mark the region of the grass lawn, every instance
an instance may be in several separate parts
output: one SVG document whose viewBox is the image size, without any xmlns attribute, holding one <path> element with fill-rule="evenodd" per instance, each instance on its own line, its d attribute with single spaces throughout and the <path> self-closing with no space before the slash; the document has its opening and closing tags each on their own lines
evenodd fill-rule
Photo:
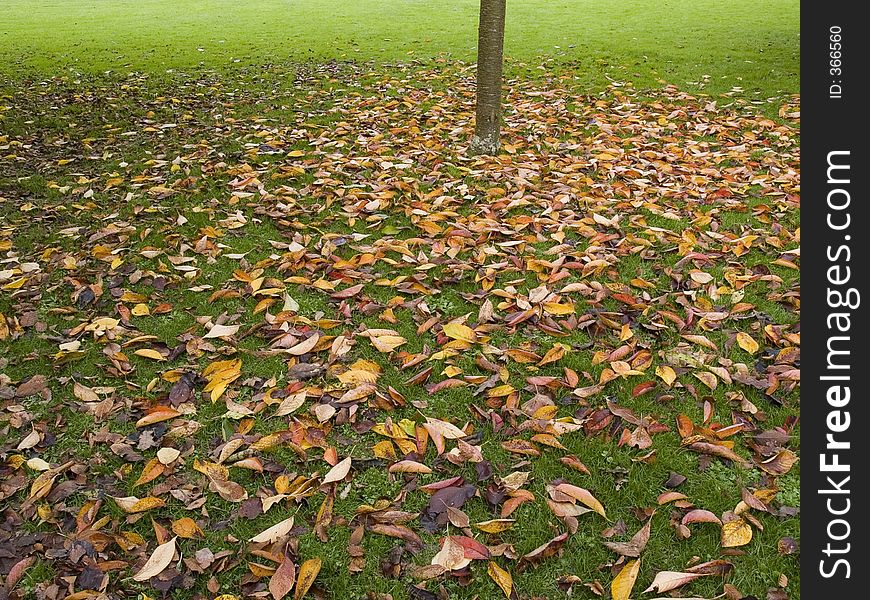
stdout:
<svg viewBox="0 0 870 600">
<path fill-rule="evenodd" d="M 509 2 L 504 154 L 472 160 L 463 155 L 473 126 L 473 67 L 477 1 L 86 2 L 3 2 L 0 11 L 0 569 L 12 597 L 216 598 L 268 597 L 289 569 L 302 596 L 303 565 L 321 564 L 307 598 L 503 599 L 491 562 L 511 575 L 514 598 L 628 598 L 617 585 L 637 569 L 631 598 L 653 598 L 671 593 L 642 593 L 662 571 L 691 572 L 677 597 L 799 599 L 800 191 L 797 2 Z M 160 544 L 170 549 L 151 577 L 139 576 Z M 292 517 L 292 528 L 265 541 L 251 538 Z M 625 543 L 649 525 L 649 541 Z"/>
<path fill-rule="evenodd" d="M 211 68 L 230 69 L 240 65 L 260 65 L 286 61 L 373 60 L 389 62 L 432 59 L 441 56 L 464 60 L 472 60 L 476 53 L 477 0 L 353 0 L 250 0 L 243 2 L 224 0 L 50 1 L 6 0 L 0 7 L 0 71 L 9 75 L 34 70 L 47 74 L 144 71 L 153 76 L 169 69 Z M 566 63 L 581 84 L 601 88 L 611 79 L 632 81 L 639 87 L 658 87 L 661 80 L 683 87 L 719 93 L 738 86 L 761 98 L 799 91 L 799 3 L 786 0 L 711 0 L 706 2 L 642 0 L 602 1 L 536 0 L 509 3 L 505 46 L 511 73 L 538 74 L 542 56 L 548 56 L 548 65 Z"/>
</svg>

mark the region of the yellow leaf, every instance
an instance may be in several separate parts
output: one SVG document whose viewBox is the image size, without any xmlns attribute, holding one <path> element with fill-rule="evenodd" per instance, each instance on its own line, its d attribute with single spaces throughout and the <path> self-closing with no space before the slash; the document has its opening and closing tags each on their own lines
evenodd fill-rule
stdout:
<svg viewBox="0 0 870 600">
<path fill-rule="evenodd" d="M 153 458 L 146 463 L 140 476 L 133 485 L 134 488 L 154 480 L 162 474 L 165 470 L 165 466 L 157 458 Z"/>
<path fill-rule="evenodd" d="M 171 529 L 179 537 L 187 539 L 192 539 L 198 536 L 204 537 L 204 533 L 192 518 L 188 517 L 184 517 L 172 522 Z"/>
<path fill-rule="evenodd" d="M 444 333 L 448 338 L 464 341 L 470 343 L 476 342 L 477 338 L 476 332 L 472 328 L 460 323 L 452 322 L 443 326 Z"/>
<path fill-rule="evenodd" d="M 670 366 L 664 365 L 656 367 L 655 374 L 661 378 L 668 386 L 672 385 L 676 379 L 677 376 L 674 370 Z"/>
<path fill-rule="evenodd" d="M 743 546 L 747 544 L 751 541 L 753 533 L 749 524 L 741 518 L 723 523 L 721 535 L 721 544 L 723 548 Z"/>
<path fill-rule="evenodd" d="M 133 352 L 139 356 L 159 361 L 164 361 L 165 359 L 162 354 L 155 350 L 151 349 L 139 349 Z"/>
<path fill-rule="evenodd" d="M 558 361 L 564 357 L 568 349 L 568 347 L 560 343 L 556 343 L 544 356 L 540 362 L 538 362 L 538 366 L 541 366 Z"/>
<path fill-rule="evenodd" d="M 737 335 L 737 342 L 740 347 L 747 352 L 751 354 L 755 354 L 759 349 L 759 344 L 749 335 L 743 332 L 739 332 Z"/>
<path fill-rule="evenodd" d="M 555 315 L 563 315 L 575 313 L 575 307 L 572 303 L 566 304 L 562 304 L 555 302 L 546 302 L 542 304 L 545 312 Z"/>
<path fill-rule="evenodd" d="M 375 457 L 394 461 L 397 458 L 394 446 L 390 440 L 382 440 L 373 446 L 372 450 Z"/>
<path fill-rule="evenodd" d="M 489 561 L 487 572 L 490 577 L 502 590 L 508 598 L 510 598 L 513 590 L 513 582 L 510 573 L 503 569 L 496 563 L 493 561 Z"/>
<path fill-rule="evenodd" d="M 516 391 L 516 388 L 509 384 L 503 384 L 505 385 L 498 386 L 488 391 L 487 396 L 493 398 L 495 398 L 507 396 Z"/>
<path fill-rule="evenodd" d="M 135 513 L 144 512 L 165 506 L 165 501 L 159 498 L 151 496 L 140 499 L 131 495 L 130 497 L 114 497 L 116 504 L 126 512 L 131 514 Z"/>
<path fill-rule="evenodd" d="M 612 600 L 628 600 L 630 596 L 640 569 L 641 563 L 640 559 L 629 561 L 612 582 L 611 587 L 611 594 Z"/>
<path fill-rule="evenodd" d="M 2 286 L 2 289 L 6 290 L 10 290 L 17 289 L 21 288 L 27 280 L 29 278 L 25 276 L 26 277 L 21 277 Z"/>
<path fill-rule="evenodd" d="M 476 528 L 487 533 L 499 533 L 508 530 L 514 525 L 515 521 L 514 519 L 494 519 L 474 524 Z"/>
<path fill-rule="evenodd" d="M 296 586 L 294 593 L 294 600 L 301 600 L 305 595 L 315 580 L 321 569 L 322 563 L 321 558 L 317 557 L 305 561 L 301 566 L 299 570 Z"/>
<path fill-rule="evenodd" d="M 139 303 L 134 306 L 131 312 L 134 316 L 146 316 L 150 315 L 150 310 L 148 306 L 143 303 Z"/>
</svg>

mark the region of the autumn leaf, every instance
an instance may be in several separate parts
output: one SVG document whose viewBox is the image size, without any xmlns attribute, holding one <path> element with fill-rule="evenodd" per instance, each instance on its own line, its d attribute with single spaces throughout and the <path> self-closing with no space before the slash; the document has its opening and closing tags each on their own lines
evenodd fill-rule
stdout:
<svg viewBox="0 0 870 600">
<path fill-rule="evenodd" d="M 272 543 L 285 536 L 293 527 L 294 521 L 294 517 L 292 516 L 270 527 L 251 538 L 249 541 L 263 544 L 268 543 Z"/>
<path fill-rule="evenodd" d="M 475 524 L 475 528 L 476 528 L 487 533 L 495 534 L 500 533 L 509 529 L 513 526 L 516 521 L 513 519 L 494 519 L 490 520 L 484 521 Z"/>
<path fill-rule="evenodd" d="M 540 78 L 504 88 L 511 125 L 502 131 L 504 155 L 466 157 L 473 66 L 456 59 L 370 66 L 364 61 L 313 62 L 291 73 L 293 86 L 271 85 L 287 68 L 209 70 L 221 48 L 209 46 L 183 77 L 156 77 L 146 69 L 97 69 L 101 77 L 19 77 L 1 96 L 0 168 L 6 177 L 0 275 L 0 380 L 6 453 L 0 469 L 0 499 L 14 508 L 7 587 L 20 595 L 38 556 L 52 563 L 43 585 L 82 600 L 92 591 L 123 597 L 126 569 L 170 597 L 190 587 L 208 599 L 239 600 L 246 594 L 285 599 L 367 592 L 338 580 L 361 572 L 374 589 L 391 580 L 416 600 L 430 600 L 455 584 L 486 575 L 511 599 L 519 597 L 512 575 L 539 564 L 548 573 L 596 516 L 623 515 L 602 532 L 601 545 L 618 555 L 611 600 L 631 597 L 649 539 L 664 535 L 677 553 L 711 554 L 694 532 L 718 526 L 723 553 L 794 556 L 800 551 L 794 539 L 762 544 L 770 520 L 800 519 L 777 492 L 798 469 L 801 346 L 799 94 L 781 93 L 765 104 L 713 73 L 709 98 L 664 79 L 647 90 L 615 81 L 590 98 L 566 71 L 545 67 Z M 694 579 L 753 568 L 721 559 L 658 566 L 645 596 L 679 592 Z M 734 510 L 720 515 L 694 505 L 716 477 L 710 462 L 726 461 L 762 473 L 751 489 L 723 488 L 720 499 Z M 549 581 L 565 595 L 608 596 L 602 573 L 580 567 Z M 652 476 L 645 503 L 616 492 L 605 507 L 596 495 Z M 312 534 L 324 551 L 347 553 L 347 561 L 324 569 L 297 532 Z M 794 561 L 785 560 L 771 599 L 793 588 Z M 556 481 L 539 481 L 556 458 L 563 472 Z M 608 463 L 598 445 L 631 459 L 625 464 Z M 532 576 L 526 596 L 551 596 Z M 372 477 L 390 483 L 384 494 L 371 488 Z M 682 451 L 698 469 L 672 462 Z"/>
<path fill-rule="evenodd" d="M 294 594 L 294 600 L 301 600 L 306 594 L 316 579 L 321 569 L 322 561 L 318 556 L 307 560 L 302 564 L 299 570 L 297 585 Z"/>
<path fill-rule="evenodd" d="M 187 539 L 193 539 L 197 537 L 204 537 L 204 533 L 192 518 L 188 517 L 183 517 L 172 522 L 172 531 L 179 537 Z"/>
<path fill-rule="evenodd" d="M 758 352 L 759 348 L 758 344 L 751 336 L 744 332 L 738 332 L 736 337 L 738 345 L 744 350 L 749 353 L 754 354 Z"/>
<path fill-rule="evenodd" d="M 662 593 L 667 592 L 687 584 L 701 577 L 708 576 L 705 574 L 691 573 L 668 571 L 662 571 L 657 573 L 652 583 L 643 593 L 655 592 Z"/>
<path fill-rule="evenodd" d="M 352 463 L 351 457 L 347 457 L 329 470 L 325 475 L 322 483 L 325 485 L 343 480 L 349 473 Z"/>
<path fill-rule="evenodd" d="M 632 538 L 629 542 L 614 542 L 604 541 L 604 545 L 613 551 L 623 556 L 635 558 L 639 557 L 645 548 L 649 540 L 650 536 L 652 521 L 652 517 L 650 517 L 645 524 Z"/>
<path fill-rule="evenodd" d="M 166 466 L 156 458 L 155 458 L 148 461 L 142 471 L 138 479 L 134 482 L 133 486 L 134 488 L 152 481 L 165 472 Z"/>
<path fill-rule="evenodd" d="M 295 356 L 300 356 L 311 352 L 317 345 L 320 339 L 320 334 L 315 333 L 297 344 L 289 348 L 285 352 L 288 354 Z"/>
<path fill-rule="evenodd" d="M 721 526 L 722 524 L 721 520 L 713 513 L 709 511 L 701 509 L 694 509 L 684 515 L 681 521 L 683 525 L 694 523 L 714 523 Z"/>
<path fill-rule="evenodd" d="M 455 540 L 453 536 L 446 536 L 443 541 L 439 552 L 434 555 L 430 564 L 441 566 L 447 570 L 459 570 L 469 565 L 473 559 L 466 557 L 464 548 Z"/>
<path fill-rule="evenodd" d="M 225 338 L 236 334 L 240 328 L 240 325 L 226 325 L 214 324 L 203 337 L 204 339 L 217 338 Z"/>
<path fill-rule="evenodd" d="M 175 541 L 178 538 L 174 537 L 168 541 L 158 546 L 143 566 L 137 573 L 133 575 L 133 579 L 140 582 L 146 581 L 160 573 L 167 568 L 172 561 L 176 550 Z"/>
<path fill-rule="evenodd" d="M 410 460 L 402 460 L 390 466 L 387 470 L 391 473 L 412 473 L 427 474 L 432 472 L 431 468 L 421 463 Z"/>
<path fill-rule="evenodd" d="M 498 564 L 491 560 L 488 564 L 487 572 L 490 577 L 502 590 L 507 598 L 511 598 L 513 590 L 513 581 L 509 572 L 501 568 Z"/>
<path fill-rule="evenodd" d="M 296 581 L 296 567 L 292 560 L 285 556 L 272 576 L 269 581 L 268 589 L 274 600 L 282 600 L 292 589 Z"/>
<path fill-rule="evenodd" d="M 559 491 L 579 501 L 606 519 L 606 514 L 603 505 L 586 489 L 566 483 L 562 483 L 554 487 Z"/>
<path fill-rule="evenodd" d="M 144 512 L 165 506 L 165 502 L 163 499 L 151 496 L 140 499 L 136 497 L 131 496 L 129 497 L 117 497 L 113 498 L 116 504 L 127 513 L 135 513 Z"/>
<path fill-rule="evenodd" d="M 752 540 L 753 534 L 750 525 L 740 517 L 737 517 L 732 520 L 723 522 L 721 534 L 721 544 L 723 548 L 739 547 L 747 544 Z"/>
<path fill-rule="evenodd" d="M 444 324 L 443 328 L 444 334 L 449 338 L 462 341 L 469 343 L 473 343 L 477 341 L 477 335 L 473 329 L 461 323 L 455 322 Z"/>
<path fill-rule="evenodd" d="M 628 600 L 630 596 L 640 570 L 641 560 L 637 559 L 628 562 L 614 579 L 611 584 L 611 594 L 612 600 Z"/>
</svg>

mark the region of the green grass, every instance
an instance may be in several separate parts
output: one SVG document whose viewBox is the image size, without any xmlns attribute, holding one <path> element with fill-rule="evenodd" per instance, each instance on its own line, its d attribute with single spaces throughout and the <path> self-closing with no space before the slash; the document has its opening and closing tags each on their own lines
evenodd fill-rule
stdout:
<svg viewBox="0 0 870 600">
<path fill-rule="evenodd" d="M 0 72 L 9 77 L 23 73 L 62 74 L 143 71 L 155 77 L 169 69 L 186 70 L 205 68 L 228 69 L 289 61 L 370 60 L 381 62 L 428 60 L 437 57 L 470 61 L 475 58 L 478 0 L 253 0 L 242 2 L 215 0 L 118 0 L 54 1 L 6 0 L 0 7 Z M 511 76 L 540 74 L 538 57 L 548 56 L 544 69 L 569 65 L 571 76 L 585 86 L 601 88 L 611 79 L 633 82 L 638 88 L 659 87 L 663 81 L 680 87 L 717 94 L 739 87 L 762 98 L 799 91 L 799 4 L 793 0 L 627 0 L 621 1 L 537 0 L 508 2 L 505 49 Z"/>
</svg>

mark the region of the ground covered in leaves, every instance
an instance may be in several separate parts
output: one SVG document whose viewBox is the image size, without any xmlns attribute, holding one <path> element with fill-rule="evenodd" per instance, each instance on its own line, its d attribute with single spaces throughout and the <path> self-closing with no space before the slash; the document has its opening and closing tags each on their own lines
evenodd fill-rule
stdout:
<svg viewBox="0 0 870 600">
<path fill-rule="evenodd" d="M 592 97 L 573 87 L 570 75 L 509 82 L 503 155 L 479 160 L 463 156 L 472 125 L 473 80 L 466 64 L 373 68 L 340 64 L 152 80 L 144 76 L 45 79 L 0 89 L 0 501 L 1 597 L 46 599 L 133 598 L 461 598 L 658 597 L 798 599 L 799 183 L 799 99 L 785 96 L 769 116 L 737 91 L 717 98 L 692 96 L 673 87 L 642 93 L 618 84 Z"/>
</svg>

